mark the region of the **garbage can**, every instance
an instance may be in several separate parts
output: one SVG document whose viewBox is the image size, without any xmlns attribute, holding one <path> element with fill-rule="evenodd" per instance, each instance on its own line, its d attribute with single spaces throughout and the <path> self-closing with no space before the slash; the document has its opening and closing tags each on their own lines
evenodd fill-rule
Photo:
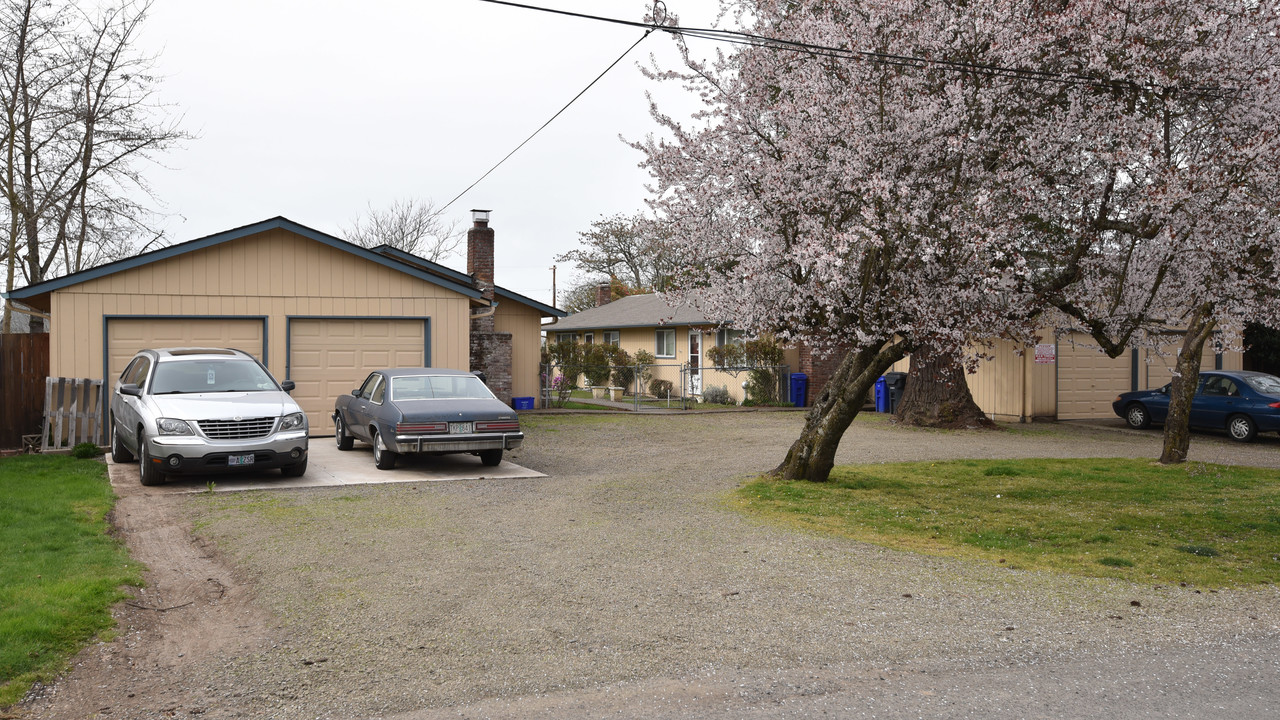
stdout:
<svg viewBox="0 0 1280 720">
<path fill-rule="evenodd" d="M 790 397 L 795 407 L 805 407 L 807 398 L 807 375 L 803 373 L 792 373 L 790 376 Z"/>
<path fill-rule="evenodd" d="M 534 397 L 512 397 L 513 404 L 513 408 L 518 411 L 521 410 L 530 410 L 534 409 Z"/>
<path fill-rule="evenodd" d="M 875 381 L 875 410 L 880 413 L 889 412 L 888 407 L 888 396 L 885 377 L 882 376 Z"/>
<path fill-rule="evenodd" d="M 901 372 L 888 372 L 883 377 L 886 385 L 887 407 L 886 411 L 891 413 L 895 412 L 902 398 L 905 388 L 907 373 Z"/>
</svg>

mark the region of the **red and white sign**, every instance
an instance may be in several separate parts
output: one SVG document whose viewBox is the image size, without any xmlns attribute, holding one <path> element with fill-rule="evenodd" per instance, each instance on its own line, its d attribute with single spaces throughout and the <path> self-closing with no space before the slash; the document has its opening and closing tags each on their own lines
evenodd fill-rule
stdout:
<svg viewBox="0 0 1280 720">
<path fill-rule="evenodd" d="M 1056 347 L 1052 344 L 1037 344 L 1035 347 L 1034 361 L 1038 364 L 1052 364 L 1056 362 Z"/>
</svg>

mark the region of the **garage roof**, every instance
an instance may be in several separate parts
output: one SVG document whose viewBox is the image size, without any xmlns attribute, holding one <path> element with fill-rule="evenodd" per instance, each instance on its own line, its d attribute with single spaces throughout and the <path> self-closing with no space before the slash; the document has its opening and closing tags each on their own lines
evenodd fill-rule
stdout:
<svg viewBox="0 0 1280 720">
<path fill-rule="evenodd" d="M 470 283 L 473 279 L 466 274 L 385 244 L 372 248 L 373 252 L 378 252 L 424 270 L 461 283 Z M 542 303 L 499 286 L 495 286 L 495 296 L 524 304 L 537 310 L 545 317 L 563 318 L 569 313 Z"/>
<path fill-rule="evenodd" d="M 5 297 L 24 300 L 41 310 L 49 310 L 49 293 L 77 284 L 250 236 L 271 230 L 282 229 L 448 289 L 483 303 L 482 293 L 470 284 L 470 276 L 450 271 L 463 279 L 426 270 L 383 253 L 364 248 L 305 226 L 283 217 L 276 217 L 271 219 L 160 249 L 25 287 L 5 293 Z"/>
</svg>

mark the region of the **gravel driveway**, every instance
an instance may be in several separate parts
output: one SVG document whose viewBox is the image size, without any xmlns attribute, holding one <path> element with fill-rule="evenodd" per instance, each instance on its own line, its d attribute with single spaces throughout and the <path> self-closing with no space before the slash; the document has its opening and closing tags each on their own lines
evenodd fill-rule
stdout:
<svg viewBox="0 0 1280 720">
<path fill-rule="evenodd" d="M 200 616 L 225 636 L 218 642 L 183 643 L 183 634 L 201 626 L 174 608 L 163 632 L 126 623 L 120 640 L 87 651 L 75 674 L 28 705 L 40 717 L 81 717 L 96 702 L 102 717 L 203 717 L 339 718 L 534 717 L 1280 717 L 1280 595 L 1273 588 L 1224 592 L 1033 573 L 899 552 L 762 525 L 724 508 L 723 499 L 743 478 L 776 465 L 804 422 L 796 412 L 663 416 L 528 416 L 528 442 L 511 460 L 550 475 L 546 478 L 151 498 L 191 524 L 200 554 L 226 570 L 216 581 L 235 590 L 206 601 Z M 881 417 L 860 418 L 841 444 L 839 463 L 966 457 L 1157 457 L 1159 433 L 1072 424 L 1022 426 L 1006 432 L 928 431 L 890 427 Z M 1216 437 L 1195 436 L 1191 460 L 1280 467 L 1280 438 L 1245 447 Z M 130 637 L 154 651 L 128 650 Z"/>
</svg>

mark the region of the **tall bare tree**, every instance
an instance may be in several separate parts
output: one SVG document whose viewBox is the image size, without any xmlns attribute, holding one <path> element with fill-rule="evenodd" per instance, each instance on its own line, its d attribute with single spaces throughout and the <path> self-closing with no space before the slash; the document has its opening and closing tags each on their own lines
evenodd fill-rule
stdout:
<svg viewBox="0 0 1280 720">
<path fill-rule="evenodd" d="M 676 256 L 666 251 L 667 243 L 665 226 L 637 213 L 632 216 L 615 215 L 593 222 L 589 231 L 579 232 L 581 247 L 556 257 L 557 262 L 574 262 L 580 271 L 593 277 L 616 278 L 627 287 L 635 291 L 651 290 L 660 292 L 669 289 L 674 274 L 679 268 Z"/>
<path fill-rule="evenodd" d="M 0 186 L 7 229 L 3 251 L 6 287 L 12 288 L 15 282 L 37 283 L 57 274 L 75 272 L 138 251 L 139 238 L 149 244 L 161 238 L 151 227 L 153 214 L 142 202 L 152 197 L 141 167 L 187 136 L 155 97 L 154 57 L 135 52 L 133 46 L 151 3 L 128 0 L 87 10 L 72 0 L 0 0 Z M 0 330 L 10 330 L 10 309 L 7 302 Z"/>
<path fill-rule="evenodd" d="M 375 247 L 384 244 L 437 263 L 455 253 L 460 246 L 463 236 L 456 221 L 448 222 L 442 217 L 442 210 L 431 201 L 409 198 L 395 201 L 389 206 L 380 210 L 369 204 L 365 215 L 354 220 L 351 226 L 343 229 L 344 239 L 363 247 Z"/>
</svg>

